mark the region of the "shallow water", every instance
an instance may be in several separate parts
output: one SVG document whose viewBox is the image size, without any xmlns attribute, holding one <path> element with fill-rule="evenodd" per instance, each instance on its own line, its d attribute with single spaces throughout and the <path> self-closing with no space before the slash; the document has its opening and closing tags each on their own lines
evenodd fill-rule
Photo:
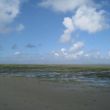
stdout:
<svg viewBox="0 0 110 110">
<path fill-rule="evenodd" d="M 21 72 L 5 73 L 0 73 L 0 75 L 5 76 L 9 75 L 8 76 L 24 77 L 29 77 L 42 78 L 40 79 L 44 78 L 48 80 L 55 80 L 62 81 L 71 82 L 69 81 L 73 82 L 71 81 L 75 82 L 73 81 L 81 82 L 92 85 L 105 86 L 110 86 L 110 77 L 104 77 L 106 76 L 110 76 L 110 71 L 103 71 L 99 73 L 97 72 L 87 71 L 89 72 L 80 72 L 74 73 L 76 72 L 67 73 L 51 72 L 41 72 L 35 71 L 37 72 Z M 101 76 L 102 77 L 97 77 L 97 73 L 99 75 L 103 75 L 103 77 Z"/>
</svg>

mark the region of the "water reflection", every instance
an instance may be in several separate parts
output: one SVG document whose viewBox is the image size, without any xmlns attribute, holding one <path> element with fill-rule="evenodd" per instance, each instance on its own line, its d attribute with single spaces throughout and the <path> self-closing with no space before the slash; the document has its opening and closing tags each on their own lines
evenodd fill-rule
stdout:
<svg viewBox="0 0 110 110">
<path fill-rule="evenodd" d="M 0 73 L 0 75 L 4 75 L 3 76 L 7 75 L 21 77 L 31 77 L 40 78 L 44 78 L 49 80 L 53 80 L 68 81 L 72 81 L 87 82 L 89 84 L 106 85 L 110 85 L 110 76 L 109 78 L 110 74 L 110 71 L 94 72 L 90 71 L 86 72 L 78 72 L 74 73 L 76 72 L 67 73 L 51 72 L 40 72 L 36 71 L 38 72 L 21 72 L 5 73 Z"/>
</svg>

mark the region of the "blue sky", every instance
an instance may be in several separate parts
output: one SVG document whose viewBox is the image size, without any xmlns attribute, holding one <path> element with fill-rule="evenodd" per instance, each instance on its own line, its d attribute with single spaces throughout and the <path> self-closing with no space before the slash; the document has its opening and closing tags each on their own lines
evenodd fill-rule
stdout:
<svg viewBox="0 0 110 110">
<path fill-rule="evenodd" d="M 4 63 L 8 64 L 12 63 L 17 64 L 70 64 L 110 64 L 110 19 L 109 21 L 110 15 L 110 1 L 108 0 L 51 0 L 0 0 L 0 64 Z"/>
</svg>

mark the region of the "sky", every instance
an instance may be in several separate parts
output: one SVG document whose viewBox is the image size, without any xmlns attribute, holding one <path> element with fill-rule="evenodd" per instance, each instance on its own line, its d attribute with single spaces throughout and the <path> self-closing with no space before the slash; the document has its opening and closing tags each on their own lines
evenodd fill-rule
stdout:
<svg viewBox="0 0 110 110">
<path fill-rule="evenodd" d="M 110 64 L 110 0 L 0 0 L 0 64 Z"/>
</svg>

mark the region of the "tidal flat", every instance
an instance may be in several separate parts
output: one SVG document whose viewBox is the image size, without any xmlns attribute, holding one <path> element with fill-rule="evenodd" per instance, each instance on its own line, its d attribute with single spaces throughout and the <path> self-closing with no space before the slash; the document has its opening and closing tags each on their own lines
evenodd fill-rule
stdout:
<svg viewBox="0 0 110 110">
<path fill-rule="evenodd" d="M 110 99 L 110 66 L 108 65 L 91 65 L 84 65 L 86 66 L 78 65 L 0 65 L 0 110 L 53 110 L 110 110 L 110 103 L 109 105 Z"/>
</svg>

